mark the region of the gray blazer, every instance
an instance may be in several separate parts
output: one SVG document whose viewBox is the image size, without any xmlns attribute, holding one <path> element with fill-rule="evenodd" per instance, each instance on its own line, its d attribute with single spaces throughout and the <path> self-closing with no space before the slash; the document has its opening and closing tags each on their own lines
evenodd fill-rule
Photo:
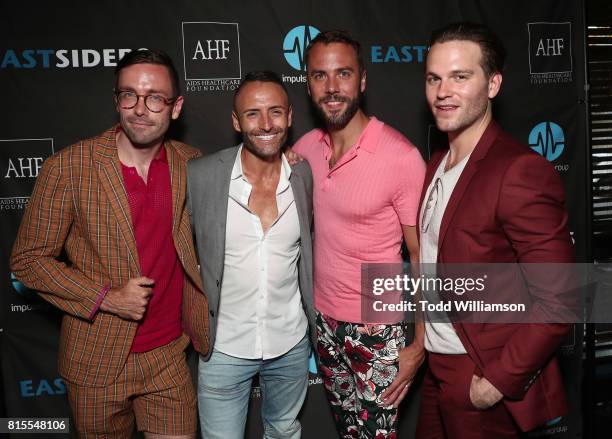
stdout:
<svg viewBox="0 0 612 439">
<path fill-rule="evenodd" d="M 191 220 L 205 293 L 208 299 L 209 313 L 209 352 L 201 353 L 206 361 L 210 358 L 216 337 L 216 332 L 220 293 L 223 277 L 228 198 L 231 174 L 240 145 L 192 160 L 187 163 L 187 207 Z M 303 161 L 293 167 L 289 180 L 293 191 L 300 224 L 301 246 L 298 274 L 303 307 L 309 323 L 309 332 L 311 341 L 316 347 L 316 336 L 315 315 L 313 303 L 312 248 L 311 228 L 312 224 L 312 177 L 311 170 L 307 162 Z"/>
</svg>

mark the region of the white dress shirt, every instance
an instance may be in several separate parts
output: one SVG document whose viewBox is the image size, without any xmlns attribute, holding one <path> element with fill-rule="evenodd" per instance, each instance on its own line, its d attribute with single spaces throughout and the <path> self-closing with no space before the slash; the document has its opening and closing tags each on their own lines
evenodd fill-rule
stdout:
<svg viewBox="0 0 612 439">
<path fill-rule="evenodd" d="M 421 225 L 426 223 L 427 227 L 421 226 L 420 235 L 420 262 L 426 265 L 424 271 L 436 271 L 433 268 L 438 256 L 438 241 L 441 223 L 447 205 L 458 180 L 469 158 L 469 155 L 445 173 L 444 169 L 450 153 L 447 153 L 445 157 L 440 163 L 427 190 L 419 220 Z M 443 354 L 463 354 L 467 353 L 455 330 L 450 322 L 428 322 L 429 319 L 426 312 L 425 335 L 425 347 L 428 351 Z M 441 314 L 436 314 L 439 320 Z"/>
<path fill-rule="evenodd" d="M 283 154 L 280 176 L 276 192 L 278 216 L 265 234 L 258 216 L 249 210 L 248 204 L 252 188 L 242 170 L 241 147 L 237 155 L 232 172 L 229 192 L 226 231 L 224 272 L 221 290 L 215 349 L 228 355 L 248 359 L 270 359 L 285 354 L 305 336 L 308 324 L 302 305 L 298 279 L 298 263 L 300 255 L 300 224 L 292 190 L 289 180 L 291 169 Z"/>
</svg>

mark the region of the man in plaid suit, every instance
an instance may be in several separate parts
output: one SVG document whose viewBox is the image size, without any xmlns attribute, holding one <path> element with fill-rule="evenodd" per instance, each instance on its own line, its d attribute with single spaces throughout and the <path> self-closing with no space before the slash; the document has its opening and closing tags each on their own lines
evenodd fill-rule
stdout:
<svg viewBox="0 0 612 439">
<path fill-rule="evenodd" d="M 38 178 L 13 249 L 10 267 L 24 284 L 39 291 L 42 297 L 64 311 L 59 348 L 59 371 L 67 382 L 68 396 L 79 435 L 83 437 L 130 437 L 134 424 L 149 438 L 193 438 L 196 431 L 196 410 L 195 395 L 184 354 L 189 334 L 197 351 L 206 353 L 208 349 L 208 306 L 199 274 L 185 202 L 186 161 L 199 155 L 196 149 L 166 138 L 170 121 L 179 117 L 183 101 L 178 86 L 178 76 L 170 58 L 162 51 L 141 50 L 128 53 L 118 64 L 116 70 L 115 101 L 120 123 L 100 135 L 77 143 L 55 154 L 45 162 Z"/>
</svg>

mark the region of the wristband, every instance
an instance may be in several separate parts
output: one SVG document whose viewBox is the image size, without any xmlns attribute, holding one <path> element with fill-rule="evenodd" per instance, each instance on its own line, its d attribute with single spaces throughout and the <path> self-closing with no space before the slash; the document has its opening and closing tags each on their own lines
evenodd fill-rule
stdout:
<svg viewBox="0 0 612 439">
<path fill-rule="evenodd" d="M 97 299 L 94 307 L 92 311 L 89 316 L 89 320 L 93 320 L 100 307 L 103 300 L 110 289 L 110 285 L 106 285 L 102 290 L 99 295 Z"/>
</svg>

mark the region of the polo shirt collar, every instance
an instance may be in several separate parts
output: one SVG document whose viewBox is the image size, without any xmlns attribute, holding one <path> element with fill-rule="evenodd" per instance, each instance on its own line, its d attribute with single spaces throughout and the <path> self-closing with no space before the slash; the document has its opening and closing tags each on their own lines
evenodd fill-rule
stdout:
<svg viewBox="0 0 612 439">
<path fill-rule="evenodd" d="M 380 136 L 384 123 L 378 120 L 375 116 L 371 116 L 368 123 L 354 145 L 351 149 L 359 150 L 361 148 L 371 153 L 375 153 L 378 146 Z M 331 139 L 329 133 L 322 129 L 320 131 L 319 142 L 326 144 L 326 158 L 331 157 Z"/>
</svg>

